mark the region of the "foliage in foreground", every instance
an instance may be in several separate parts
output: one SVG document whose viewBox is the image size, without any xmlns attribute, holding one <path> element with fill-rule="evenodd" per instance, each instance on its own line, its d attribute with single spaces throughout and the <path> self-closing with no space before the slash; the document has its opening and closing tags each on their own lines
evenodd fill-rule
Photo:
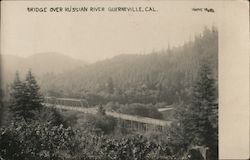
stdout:
<svg viewBox="0 0 250 160">
<path fill-rule="evenodd" d="M 54 126 L 50 124 L 43 124 L 35 122 L 29 123 L 23 121 L 18 123 L 13 123 L 8 127 L 0 129 L 0 157 L 10 160 L 19 159 L 19 160 L 32 159 L 41 160 L 39 159 L 48 160 L 67 159 L 76 160 L 80 159 L 107 160 L 121 160 L 125 159 L 140 160 L 151 160 L 164 159 L 169 160 L 173 158 L 169 145 L 160 145 L 153 142 L 140 135 L 135 135 L 122 138 L 112 138 L 104 136 L 98 136 L 88 131 L 80 132 L 71 128 L 64 128 L 62 125 L 58 126 Z"/>
<path fill-rule="evenodd" d="M 73 154 L 77 152 L 80 144 L 79 141 L 78 136 L 75 131 L 70 128 L 65 129 L 61 126 L 53 126 L 49 124 L 41 124 L 34 122 L 28 124 L 24 121 L 20 123 L 14 123 L 10 126 L 6 128 L 1 128 L 0 139 L 0 154 L 2 158 L 9 159 L 39 159 L 59 159 L 63 156 L 73 156 Z"/>
</svg>

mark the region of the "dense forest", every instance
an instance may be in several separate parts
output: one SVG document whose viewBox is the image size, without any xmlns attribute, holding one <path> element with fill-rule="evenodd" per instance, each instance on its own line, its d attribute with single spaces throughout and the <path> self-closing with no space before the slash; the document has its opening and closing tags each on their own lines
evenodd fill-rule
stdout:
<svg viewBox="0 0 250 160">
<path fill-rule="evenodd" d="M 170 160 L 178 159 L 189 160 L 204 160 L 204 156 L 198 151 L 197 146 L 206 150 L 206 160 L 218 160 L 218 56 L 218 31 L 214 26 L 211 29 L 205 28 L 203 32 L 195 37 L 193 41 L 188 42 L 181 46 L 169 48 L 148 54 L 134 55 L 121 55 L 61 73 L 48 73 L 36 76 L 30 69 L 24 78 L 17 72 L 13 81 L 4 88 L 4 108 L 0 125 L 0 159 L 12 160 L 17 159 L 24 160 L 28 159 L 77 160 Z M 159 130 L 137 131 L 127 128 L 124 123 L 110 116 L 106 115 L 106 111 L 113 111 L 133 115 L 171 121 L 171 125 Z M 45 107 L 43 103 L 46 96 L 55 97 L 79 98 L 86 101 L 89 108 L 94 107 L 98 108 L 97 114 L 85 114 L 72 111 L 62 111 Z M 162 113 L 157 109 L 166 107 L 173 108 L 171 115 Z"/>
<path fill-rule="evenodd" d="M 160 51 L 149 54 L 133 55 L 122 55 L 106 60 L 98 62 L 64 73 L 57 75 L 50 73 L 43 76 L 39 77 L 38 81 L 44 94 L 49 96 L 64 97 L 85 98 L 94 103 L 106 103 L 112 100 L 123 104 L 130 103 L 149 103 L 164 102 L 168 104 L 176 103 L 180 100 L 188 100 L 188 96 L 191 94 L 193 83 L 195 82 L 200 65 L 206 61 L 213 70 L 213 75 L 215 79 L 217 79 L 218 53 L 218 34 L 216 28 L 206 29 L 201 35 L 197 35 L 193 41 L 187 43 L 180 47 L 169 48 L 165 50 Z"/>
</svg>

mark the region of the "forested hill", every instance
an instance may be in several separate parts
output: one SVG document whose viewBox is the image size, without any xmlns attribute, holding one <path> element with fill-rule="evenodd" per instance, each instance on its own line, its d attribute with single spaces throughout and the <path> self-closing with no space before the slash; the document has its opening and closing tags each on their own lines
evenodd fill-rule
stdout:
<svg viewBox="0 0 250 160">
<path fill-rule="evenodd" d="M 187 43 L 182 46 L 155 52 L 150 54 L 126 55 L 120 55 L 113 58 L 98 62 L 67 72 L 57 75 L 51 73 L 38 78 L 42 90 L 46 95 L 55 96 L 63 96 L 79 98 L 80 97 L 86 97 L 86 94 L 96 94 L 102 97 L 119 97 L 118 99 L 125 96 L 127 101 L 144 103 L 165 101 L 170 104 L 181 99 L 187 98 L 196 79 L 197 73 L 201 63 L 208 63 L 214 72 L 214 78 L 217 79 L 218 67 L 218 31 L 214 29 L 205 29 L 201 35 L 197 35 L 194 40 Z"/>
</svg>

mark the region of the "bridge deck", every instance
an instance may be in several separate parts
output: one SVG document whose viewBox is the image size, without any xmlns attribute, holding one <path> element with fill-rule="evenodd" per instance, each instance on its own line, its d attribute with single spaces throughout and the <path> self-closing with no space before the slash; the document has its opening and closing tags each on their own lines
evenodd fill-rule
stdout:
<svg viewBox="0 0 250 160">
<path fill-rule="evenodd" d="M 112 116 L 112 117 L 124 120 L 132 121 L 135 122 L 148 124 L 160 126 L 169 126 L 171 123 L 171 121 L 167 121 L 156 119 L 145 117 L 135 116 L 119 113 L 115 112 L 105 111 L 106 115 Z M 74 107 L 65 105 L 57 104 L 44 103 L 43 105 L 47 107 L 51 107 L 59 109 L 69 110 L 81 112 L 91 114 L 96 114 L 97 112 L 97 108 L 92 108 Z"/>
</svg>

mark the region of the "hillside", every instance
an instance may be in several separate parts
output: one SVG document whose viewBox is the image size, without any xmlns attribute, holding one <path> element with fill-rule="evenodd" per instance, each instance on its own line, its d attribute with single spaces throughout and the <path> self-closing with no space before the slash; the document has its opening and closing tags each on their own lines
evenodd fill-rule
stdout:
<svg viewBox="0 0 250 160">
<path fill-rule="evenodd" d="M 77 68 L 72 71 L 59 74 L 60 75 L 48 74 L 38 79 L 43 92 L 47 95 L 66 97 L 84 97 L 92 95 L 92 99 L 95 99 L 96 103 L 103 101 L 103 99 L 113 99 L 121 103 L 132 103 L 136 102 L 143 103 L 168 102 L 170 104 L 177 101 L 181 98 L 182 100 L 187 99 L 190 94 L 192 88 L 198 71 L 201 64 L 205 62 L 209 64 L 213 71 L 213 77 L 217 80 L 218 66 L 218 34 L 216 29 L 211 30 L 205 29 L 203 33 L 195 38 L 195 40 L 187 43 L 180 47 L 168 49 L 149 54 L 139 55 L 120 55 L 113 58 L 91 64 L 83 68 Z"/>
</svg>

